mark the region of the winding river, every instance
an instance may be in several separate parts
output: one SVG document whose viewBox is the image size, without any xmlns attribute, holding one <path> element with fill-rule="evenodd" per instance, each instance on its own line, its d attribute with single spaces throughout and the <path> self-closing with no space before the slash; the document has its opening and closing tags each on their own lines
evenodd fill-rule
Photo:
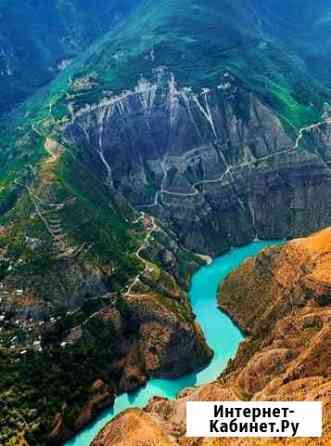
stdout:
<svg viewBox="0 0 331 446">
<path fill-rule="evenodd" d="M 230 358 L 234 356 L 243 337 L 238 327 L 233 324 L 229 317 L 217 309 L 217 293 L 219 286 L 229 273 L 238 268 L 243 261 L 249 257 L 255 255 L 264 248 L 280 243 L 275 241 L 258 241 L 244 247 L 233 249 L 226 254 L 216 259 L 209 265 L 202 267 L 192 278 L 190 293 L 190 298 L 194 312 L 205 334 L 208 343 L 214 352 L 214 356 L 208 367 L 198 373 L 191 374 L 175 380 L 165 379 L 150 379 L 145 387 L 132 394 L 124 394 L 116 398 L 114 407 L 105 411 L 94 421 L 72 439 L 66 443 L 66 446 L 89 446 L 94 438 L 104 425 L 121 412 L 131 407 L 144 407 L 153 396 L 161 396 L 171 399 L 181 390 L 188 387 L 205 384 L 216 379 L 224 369 Z"/>
</svg>

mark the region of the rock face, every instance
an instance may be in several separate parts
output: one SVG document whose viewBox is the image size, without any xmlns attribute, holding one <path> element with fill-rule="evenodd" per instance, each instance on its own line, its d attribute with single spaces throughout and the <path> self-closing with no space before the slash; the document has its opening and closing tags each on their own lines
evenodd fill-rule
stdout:
<svg viewBox="0 0 331 446">
<path fill-rule="evenodd" d="M 272 400 L 299 400 L 322 401 L 324 406 L 324 436 L 318 443 L 323 446 L 329 445 L 331 440 L 331 355 L 330 334 L 331 310 L 330 306 L 331 272 L 331 227 L 305 239 L 294 240 L 285 246 L 265 250 L 257 258 L 249 260 L 226 280 L 220 292 L 220 303 L 249 334 L 242 344 L 236 357 L 222 376 L 215 383 L 182 392 L 176 400 L 170 401 L 160 398 L 153 399 L 144 411 L 126 412 L 117 418 L 101 432 L 94 444 L 113 445 L 117 440 L 115 434 L 120 427 L 123 438 L 128 433 L 132 445 L 151 444 L 161 434 L 166 437 L 165 445 L 206 446 L 231 446 L 282 445 L 293 444 L 293 440 L 235 439 L 185 439 L 185 403 L 189 400 Z M 144 443 L 144 434 L 131 438 L 131 425 L 136 417 L 153 431 L 153 436 Z M 294 443 L 302 446 L 315 446 L 317 441 L 310 439 L 297 439 Z"/>
<path fill-rule="evenodd" d="M 100 379 L 91 386 L 90 393 L 90 398 L 89 398 L 75 422 L 74 431 L 78 431 L 89 423 L 100 412 L 107 407 L 111 406 L 114 402 L 115 397 L 114 394 L 114 390 L 107 385 Z M 55 418 L 53 424 L 53 429 L 49 436 L 49 440 L 51 444 L 56 444 L 66 438 L 70 437 L 72 432 L 68 429 L 64 422 L 63 416 L 60 412 Z"/>
<path fill-rule="evenodd" d="M 84 148 L 89 158 L 89 165 L 127 198 L 134 206 L 152 213 L 171 226 L 185 246 L 198 252 L 217 254 L 234 245 L 238 246 L 254 239 L 290 238 L 317 230 L 331 223 L 330 198 L 331 176 L 329 166 L 329 124 L 303 129 L 298 136 L 289 137 L 277 115 L 256 96 L 243 88 L 238 80 L 226 73 L 215 90 L 204 89 L 200 94 L 177 86 L 175 77 L 160 68 L 153 81 L 140 80 L 135 90 L 100 101 L 97 105 L 72 110 L 72 122 L 64 127 L 66 142 Z M 311 138 L 318 132 L 318 146 Z M 305 141 L 305 150 L 301 150 L 301 145 Z"/>
<path fill-rule="evenodd" d="M 137 438 L 142 439 L 140 445 L 147 445 L 170 446 L 174 444 L 166 434 L 161 427 L 156 424 L 152 416 L 134 409 L 129 411 L 124 415 L 119 417 L 116 423 L 108 426 L 92 444 L 95 446 L 104 446 L 105 444 L 109 444 L 109 438 L 111 438 L 112 443 L 111 444 L 115 446 L 132 446 L 137 444 Z"/>
<path fill-rule="evenodd" d="M 251 335 L 242 345 L 236 358 L 229 370 L 241 370 L 235 381 L 243 396 L 258 399 L 289 399 L 294 397 L 308 399 L 310 382 L 318 383 L 323 389 L 329 385 L 331 369 L 330 342 L 329 343 L 330 326 L 331 243 L 331 229 L 329 228 L 305 239 L 294 240 L 284 247 L 267 250 L 255 259 L 249 261 L 225 282 L 220 295 L 221 304 Z M 327 410 L 325 423 L 326 431 L 330 430 L 329 414 Z M 329 406 L 330 402 L 327 398 L 324 405 Z M 304 384 L 301 393 L 299 383 Z"/>
<path fill-rule="evenodd" d="M 136 295 L 128 298 L 127 302 L 129 307 L 131 322 L 139 325 L 138 347 L 143 363 L 143 369 L 147 376 L 154 376 L 174 378 L 204 367 L 211 358 L 211 352 L 206 345 L 200 326 L 192 321 L 193 318 L 187 310 L 180 311 L 180 306 L 178 305 L 178 313 L 168 310 L 173 303 L 170 299 L 147 295 Z"/>
</svg>

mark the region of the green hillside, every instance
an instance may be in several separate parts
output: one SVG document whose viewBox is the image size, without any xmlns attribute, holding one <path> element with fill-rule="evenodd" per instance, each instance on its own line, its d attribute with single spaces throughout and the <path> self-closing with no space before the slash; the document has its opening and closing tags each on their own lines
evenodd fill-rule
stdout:
<svg viewBox="0 0 331 446">
<path fill-rule="evenodd" d="M 103 2 L 96 8 L 94 2 L 90 0 L 72 0 L 64 2 L 57 0 L 39 0 L 35 1 L 29 0 L 23 2 L 2 0 L 0 4 L 0 89 L 2 93 L 0 100 L 0 114 L 9 110 L 50 81 L 78 55 L 94 41 L 115 26 L 129 14 L 136 1 L 130 0 Z"/>
</svg>

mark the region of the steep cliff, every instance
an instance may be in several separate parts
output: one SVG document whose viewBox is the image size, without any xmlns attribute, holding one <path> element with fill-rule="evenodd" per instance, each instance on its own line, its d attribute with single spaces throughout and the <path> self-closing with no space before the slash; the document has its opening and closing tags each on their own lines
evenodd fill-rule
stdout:
<svg viewBox="0 0 331 446">
<path fill-rule="evenodd" d="M 228 73 L 223 74 L 217 89 L 194 92 L 191 88 L 179 87 L 174 76 L 161 68 L 153 81 L 140 80 L 135 89 L 72 112 L 71 123 L 64 125 L 65 142 L 87 152 L 92 168 L 125 196 L 137 208 L 147 210 L 169 224 L 185 246 L 196 251 L 215 255 L 234 245 L 242 245 L 257 237 L 263 239 L 289 238 L 316 230 L 330 223 L 330 205 L 329 132 L 330 125 L 327 109 L 320 124 L 300 130 L 298 136 L 286 131 L 282 122 L 271 108 L 242 86 L 241 82 Z M 314 139 L 314 134 L 319 135 L 319 146 Z"/>
<path fill-rule="evenodd" d="M 215 401 L 232 400 L 297 400 L 322 401 L 324 409 L 324 435 L 318 444 L 325 446 L 330 444 L 331 434 L 331 370 L 330 343 L 331 239 L 330 228 L 304 239 L 295 240 L 282 247 L 267 249 L 255 258 L 249 260 L 226 280 L 220 291 L 220 305 L 250 334 L 242 344 L 236 357 L 217 381 L 208 385 L 183 391 L 174 402 L 158 398 L 151 401 L 145 411 L 125 412 L 106 427 L 95 440 L 94 445 L 121 445 L 124 438 L 128 438 L 130 446 L 144 444 L 144 436 L 138 434 L 148 425 L 148 439 L 151 443 L 161 436 L 165 445 L 221 445 L 279 445 L 296 444 L 304 446 L 317 444 L 315 439 L 279 440 L 253 439 L 185 439 L 185 403 L 190 400 Z M 131 426 L 134 419 L 138 430 L 135 437 Z M 121 436 L 115 435 L 120 426 Z"/>
</svg>

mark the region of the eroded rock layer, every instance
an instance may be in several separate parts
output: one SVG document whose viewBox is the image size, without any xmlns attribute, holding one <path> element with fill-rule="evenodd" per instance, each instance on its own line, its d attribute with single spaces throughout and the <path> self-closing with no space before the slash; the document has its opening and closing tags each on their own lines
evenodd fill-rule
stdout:
<svg viewBox="0 0 331 446">
<path fill-rule="evenodd" d="M 298 135 L 286 128 L 275 113 L 254 94 L 242 87 L 240 82 L 226 72 L 215 90 L 205 89 L 199 92 L 177 85 L 175 77 L 163 69 L 159 69 L 151 82 L 141 79 L 135 89 L 103 100 L 96 105 L 89 105 L 79 109 L 72 108 L 71 124 L 65 124 L 66 143 L 84 148 L 94 169 L 137 207 L 153 213 L 173 228 L 186 246 L 199 252 L 218 254 L 231 246 L 247 243 L 257 237 L 262 239 L 291 238 L 317 230 L 331 223 L 330 202 L 331 173 L 329 167 L 329 120 L 327 115 L 318 124 L 300 130 Z"/>
</svg>

